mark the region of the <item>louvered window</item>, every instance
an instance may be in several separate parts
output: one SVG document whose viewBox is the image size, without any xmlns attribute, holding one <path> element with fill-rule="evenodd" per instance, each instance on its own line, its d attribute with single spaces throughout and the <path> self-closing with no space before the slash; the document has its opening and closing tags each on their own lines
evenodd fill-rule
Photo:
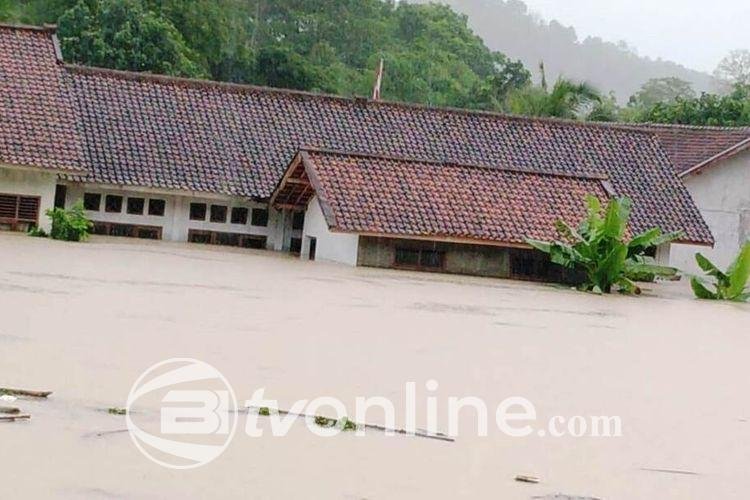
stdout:
<svg viewBox="0 0 750 500">
<path fill-rule="evenodd" d="M 14 195 L 8 194 L 0 194 L 0 218 L 3 222 L 12 224 L 19 223 L 38 223 L 40 201 L 39 197 Z"/>
</svg>

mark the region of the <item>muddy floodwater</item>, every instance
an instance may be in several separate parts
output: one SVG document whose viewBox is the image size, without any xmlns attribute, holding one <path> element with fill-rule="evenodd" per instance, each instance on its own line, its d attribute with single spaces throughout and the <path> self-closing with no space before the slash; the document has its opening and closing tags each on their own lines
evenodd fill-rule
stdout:
<svg viewBox="0 0 750 500">
<path fill-rule="evenodd" d="M 653 284 L 643 297 L 595 296 L 546 285 L 477 278 L 378 270 L 307 262 L 268 252 L 109 239 L 73 244 L 0 233 L 0 386 L 55 391 L 48 400 L 19 399 L 12 404 L 33 415 L 29 422 L 0 423 L 0 474 L 4 498 L 121 498 L 456 499 L 598 498 L 603 499 L 746 499 L 750 490 L 750 306 L 693 301 L 686 283 Z M 303 423 L 293 425 L 286 437 L 249 437 L 241 426 L 225 453 L 206 466 L 190 470 L 168 470 L 146 459 L 125 431 L 125 417 L 106 413 L 107 408 L 124 406 L 132 384 L 152 364 L 173 357 L 198 358 L 221 370 L 242 402 L 261 387 L 284 408 L 298 400 L 332 395 L 353 409 L 356 396 L 386 396 L 395 404 L 398 426 L 404 426 L 406 382 L 416 382 L 419 407 L 424 407 L 427 380 L 436 380 L 440 386 L 429 394 L 440 404 L 438 427 L 447 433 L 447 397 L 477 396 L 493 408 L 507 397 L 522 396 L 534 404 L 540 427 L 554 416 L 620 416 L 622 437 L 509 437 L 490 424 L 487 437 L 477 436 L 478 423 L 471 409 L 462 414 L 455 442 L 369 433 L 362 438 L 346 432 L 331 438 L 316 437 Z M 538 484 L 514 481 L 517 475 L 536 476 Z M 417 408 L 417 427 L 426 427 L 425 412 Z M 384 423 L 376 411 L 368 420 Z"/>
</svg>

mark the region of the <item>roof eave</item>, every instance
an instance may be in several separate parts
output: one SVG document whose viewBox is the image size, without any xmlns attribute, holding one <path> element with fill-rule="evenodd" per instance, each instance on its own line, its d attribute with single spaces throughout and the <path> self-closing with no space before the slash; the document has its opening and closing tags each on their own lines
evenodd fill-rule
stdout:
<svg viewBox="0 0 750 500">
<path fill-rule="evenodd" d="M 750 148 L 750 136 L 744 140 L 738 143 L 716 155 L 682 172 L 678 174 L 678 177 L 683 178 L 693 174 L 697 174 L 701 172 L 705 169 L 721 161 L 726 160 Z"/>
</svg>

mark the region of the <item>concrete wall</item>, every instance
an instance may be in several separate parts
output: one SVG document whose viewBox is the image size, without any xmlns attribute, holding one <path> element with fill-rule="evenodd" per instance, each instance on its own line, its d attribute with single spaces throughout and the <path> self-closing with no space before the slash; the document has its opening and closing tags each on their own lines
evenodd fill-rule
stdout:
<svg viewBox="0 0 750 500">
<path fill-rule="evenodd" d="M 304 229 L 302 235 L 302 245 L 301 258 L 305 259 L 309 258 L 311 238 L 316 238 L 316 260 L 336 262 L 353 266 L 357 265 L 359 241 L 359 235 L 353 234 L 332 232 L 329 228 L 316 197 L 313 197 L 308 205 L 305 216 Z"/>
<path fill-rule="evenodd" d="M 736 255 L 741 245 L 750 238 L 750 152 L 746 151 L 726 161 L 710 167 L 699 174 L 689 176 L 683 179 L 695 202 L 709 226 L 716 241 L 714 248 L 674 244 L 672 248 L 670 258 L 673 265 L 690 272 L 699 272 L 693 256 L 697 252 L 701 252 L 722 268 L 728 266 Z"/>
<path fill-rule="evenodd" d="M 187 241 L 188 231 L 192 229 L 263 236 L 267 236 L 267 248 L 274 249 L 281 246 L 279 242 L 283 237 L 277 220 L 282 216 L 278 211 L 270 210 L 268 223 L 266 227 L 251 225 L 252 208 L 267 208 L 266 204 L 253 202 L 240 198 L 224 196 L 186 195 L 139 188 L 132 189 L 98 185 L 85 185 L 69 182 L 66 197 L 66 208 L 83 198 L 84 193 L 94 193 L 102 195 L 100 211 L 87 211 L 87 216 L 93 221 L 155 226 L 162 227 L 162 239 L 172 241 Z M 215 223 L 209 221 L 210 207 L 213 203 L 228 206 L 227 223 Z M 127 200 L 128 196 L 133 197 L 146 198 L 144 215 L 133 215 L 126 212 Z M 107 194 L 123 196 L 123 206 L 121 213 L 109 213 L 104 210 L 105 198 Z M 205 221 L 189 220 L 190 203 L 206 203 L 207 213 Z M 148 199 L 165 199 L 165 216 L 148 216 Z M 248 221 L 245 225 L 231 223 L 231 211 L 233 207 L 248 207 Z"/>
<path fill-rule="evenodd" d="M 54 206 L 54 200 L 57 178 L 57 174 L 34 169 L 23 169 L 4 166 L 0 165 L 0 193 L 35 196 L 40 196 L 39 222 L 39 226 L 49 232 L 51 223 L 45 212 Z"/>
</svg>

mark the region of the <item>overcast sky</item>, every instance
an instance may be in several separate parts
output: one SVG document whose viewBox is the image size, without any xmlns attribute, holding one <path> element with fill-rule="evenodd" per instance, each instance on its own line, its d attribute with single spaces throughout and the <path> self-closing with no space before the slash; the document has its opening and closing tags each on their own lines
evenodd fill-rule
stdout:
<svg viewBox="0 0 750 500">
<path fill-rule="evenodd" d="M 539 13 L 547 20 L 555 19 L 564 25 L 574 26 L 581 40 L 587 36 L 597 36 L 612 42 L 624 40 L 636 48 L 639 54 L 655 58 L 659 57 L 677 62 L 694 69 L 712 72 L 718 63 L 730 50 L 738 48 L 750 48 L 750 0 L 524 0 L 532 11 Z"/>
</svg>

